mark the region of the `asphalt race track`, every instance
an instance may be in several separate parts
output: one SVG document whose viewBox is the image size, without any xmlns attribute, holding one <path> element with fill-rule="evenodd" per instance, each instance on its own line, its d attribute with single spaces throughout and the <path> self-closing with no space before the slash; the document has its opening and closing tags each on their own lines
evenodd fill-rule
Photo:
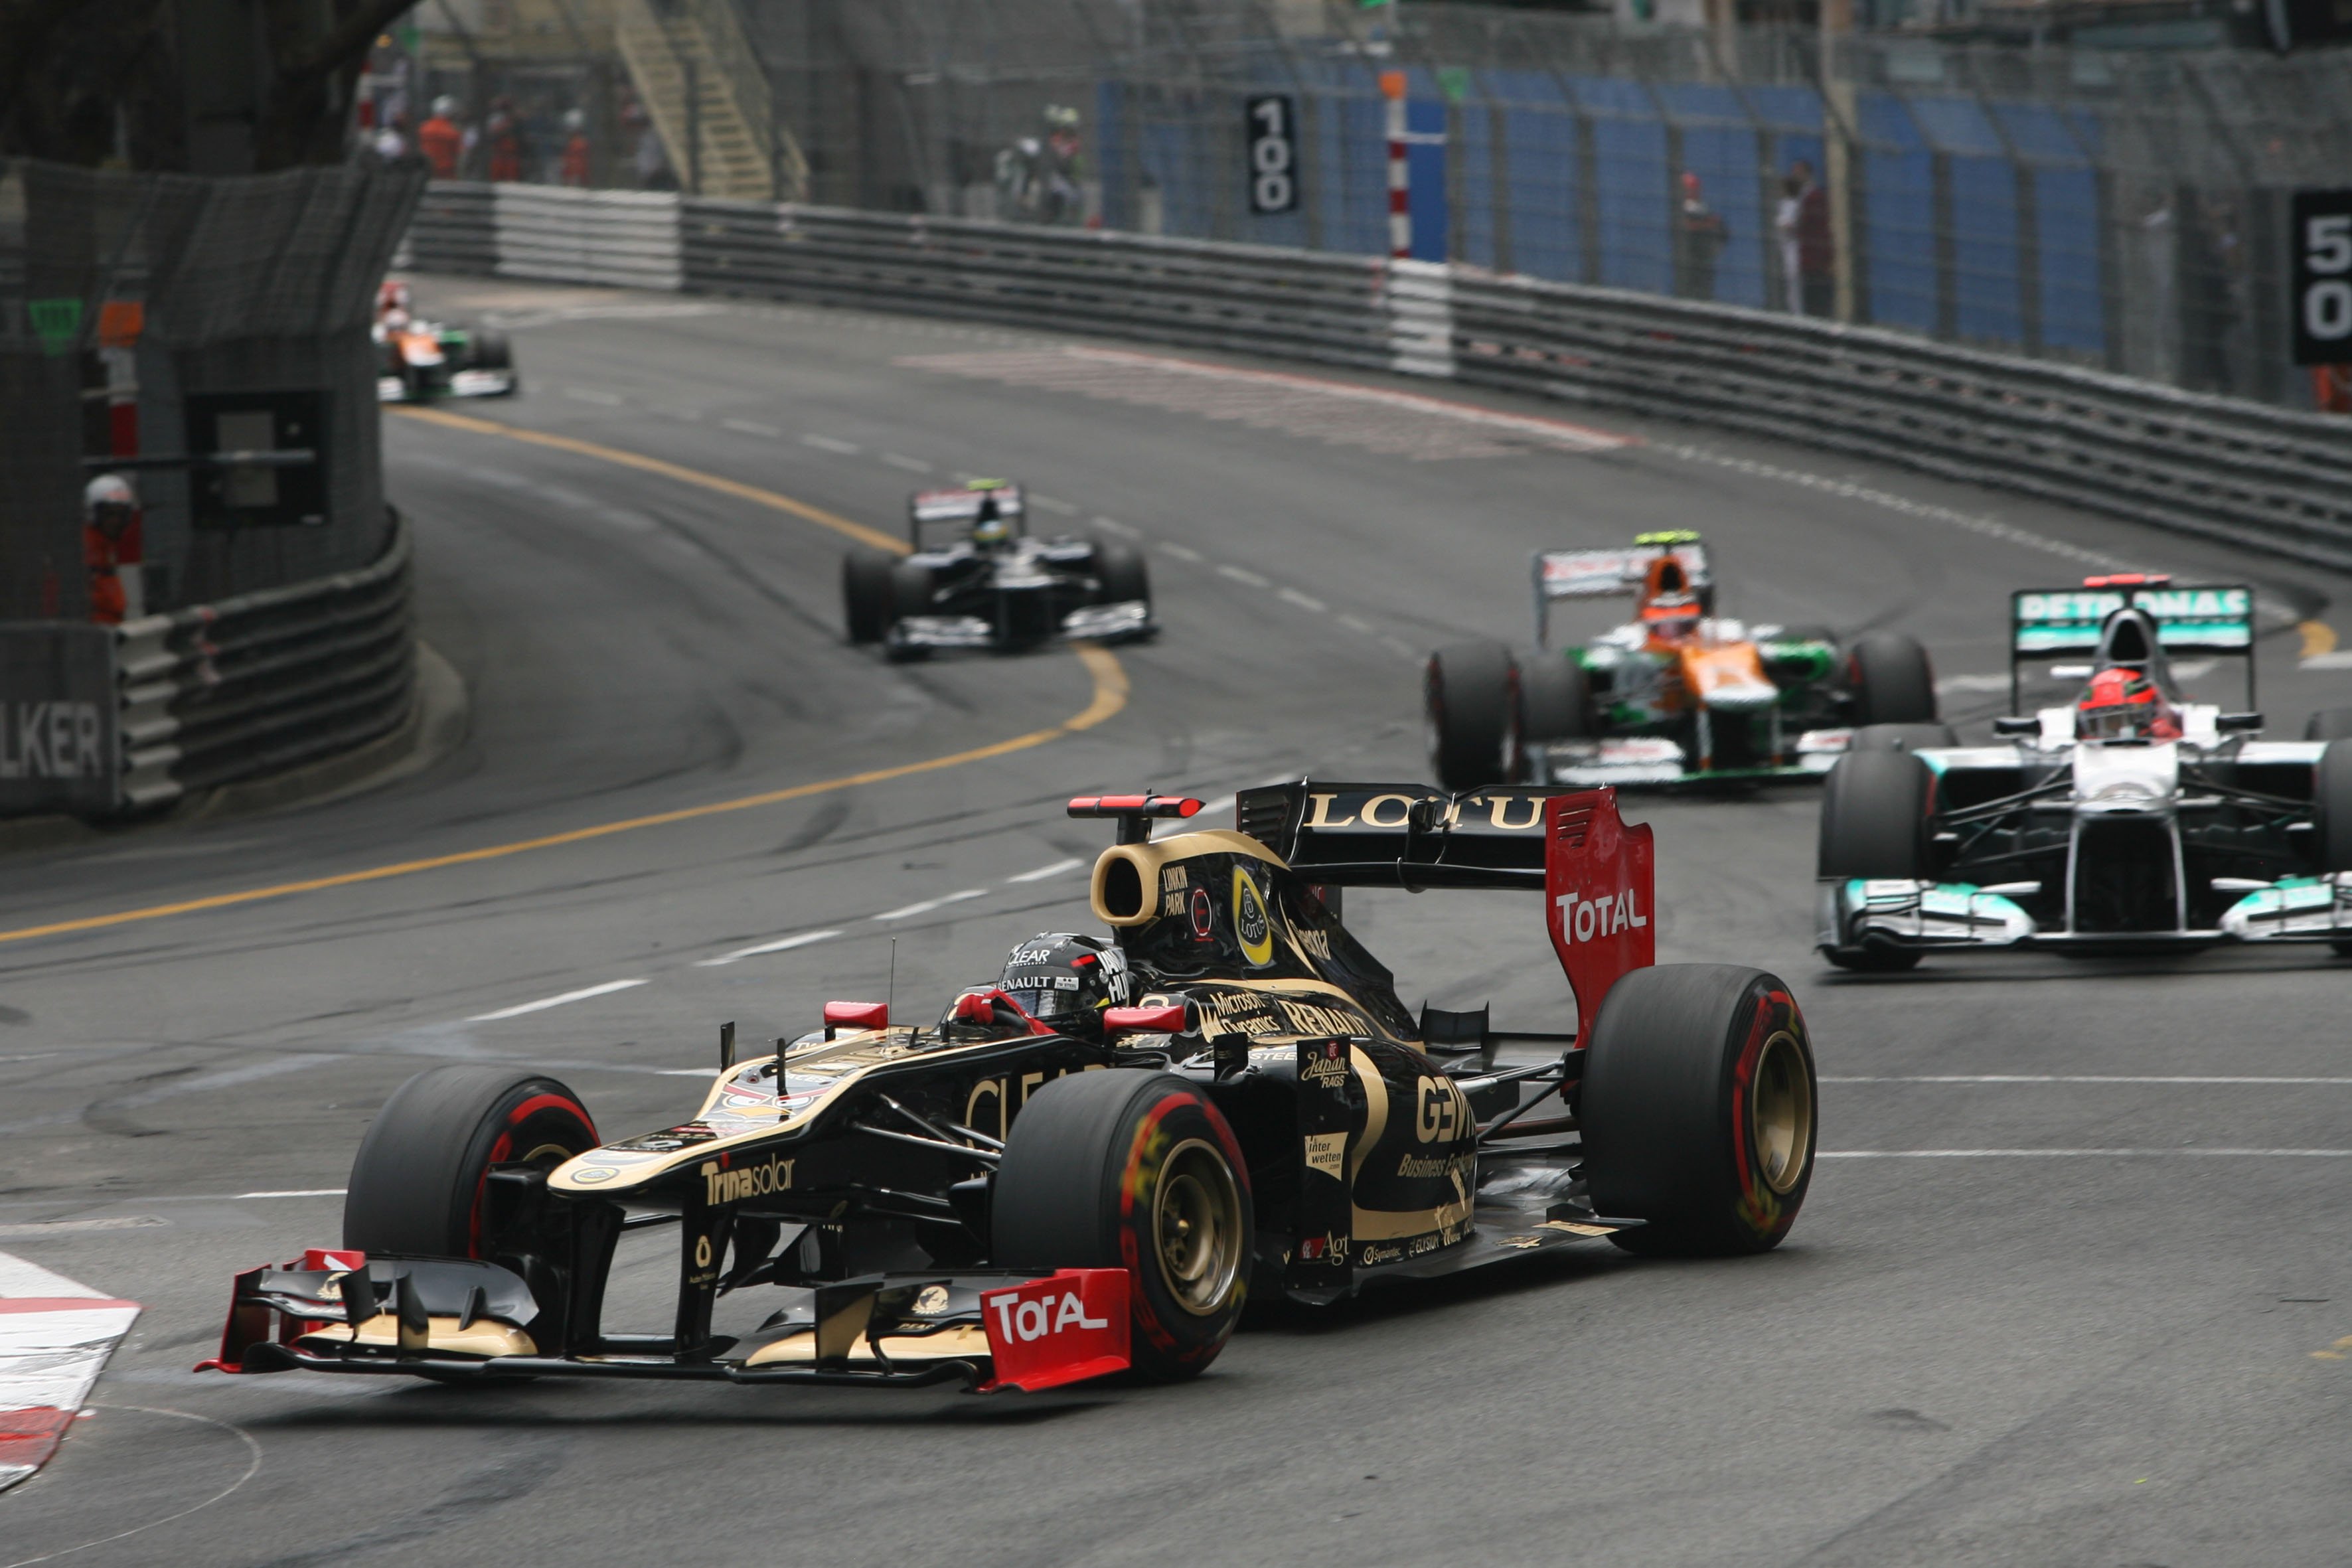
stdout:
<svg viewBox="0 0 2352 1568">
<path fill-rule="evenodd" d="M 2335 1564 L 2352 1536 L 2347 977 L 2324 950 L 2210 953 L 2176 964 L 2021 955 L 1937 963 L 1893 979 L 1839 976 L 1811 952 L 1814 792 L 1633 802 L 1660 832 L 1661 959 L 1752 963 L 1787 976 L 1809 1013 L 1822 1069 L 1822 1166 L 1790 1243 L 1744 1262 L 1636 1262 L 1599 1243 L 1558 1261 L 1249 1326 L 1198 1383 L 1024 1396 L 579 1384 L 468 1391 L 303 1373 L 237 1380 L 188 1371 L 215 1342 L 232 1270 L 340 1239 L 339 1190 L 362 1129 L 396 1083 L 437 1060 L 511 1060 L 556 1069 L 614 1137 L 685 1115 L 725 1019 L 756 1040 L 810 1028 L 826 997 L 880 995 L 926 1013 L 1032 931 L 1084 925 L 1083 869 L 1108 833 L 1058 814 L 1072 792 L 1150 785 L 1218 799 L 1274 775 L 1423 779 L 1417 683 L 1427 647 L 1471 633 L 1528 639 L 1528 552 L 1687 524 L 1716 543 L 1727 613 L 1920 634 L 1967 734 L 2001 709 L 2006 593 L 2112 565 L 2254 581 L 2279 614 L 2261 647 L 2262 700 L 2278 735 L 2352 696 L 2352 671 L 2298 665 L 2346 585 L 2304 570 L 2005 496 L 1801 451 L 1385 377 L 1335 378 L 1453 408 L 1268 381 L 1192 356 L 887 318 L 436 279 L 428 306 L 513 326 L 525 396 L 386 422 L 392 491 L 420 529 L 422 631 L 471 684 L 471 739 L 434 770 L 341 804 L 144 831 L 0 859 L 0 1248 L 146 1307 L 60 1455 L 0 1501 L 0 1564 L 886 1563 Z M 910 487 L 972 473 L 1018 476 L 1039 492 L 1035 519 L 1144 540 L 1166 635 L 1143 647 L 891 667 L 839 637 L 839 534 L 807 510 L 895 533 Z M 1355 896 L 1349 912 L 1405 994 L 1562 1028 L 1568 999 L 1531 898 Z M 29 937 L 16 932 L 555 837 L 562 841 L 302 891 Z M 672 1243 L 625 1249 L 614 1297 L 659 1322 Z M 738 486 L 614 461 L 604 448 Z"/>
</svg>

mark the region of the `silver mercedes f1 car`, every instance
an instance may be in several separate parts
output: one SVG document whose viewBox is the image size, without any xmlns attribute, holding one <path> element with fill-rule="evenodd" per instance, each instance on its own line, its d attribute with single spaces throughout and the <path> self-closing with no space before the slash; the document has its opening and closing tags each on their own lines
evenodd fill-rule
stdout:
<svg viewBox="0 0 2352 1568">
<path fill-rule="evenodd" d="M 1942 726 L 1883 725 L 1864 729 L 1826 781 L 1819 834 L 1820 949 L 1833 965 L 1864 972 L 1910 969 L 1930 950 L 2036 946 L 2108 952 L 2204 946 L 2224 942 L 2325 942 L 2352 956 L 2352 709 L 2315 714 L 2302 742 L 2263 742 L 2254 700 L 2252 589 L 2243 585 L 2175 585 L 2166 577 L 2135 574 L 2087 578 L 2082 587 L 2017 592 L 2011 608 L 2011 709 L 2019 707 L 2021 667 L 2030 661 L 2089 655 L 2089 663 L 2052 665 L 2053 678 L 2086 681 L 2076 701 L 1994 721 L 1997 745 L 1959 747 Z M 2185 698 L 2170 659 L 2189 654 L 2244 659 L 2247 705 L 2237 712 Z"/>
</svg>

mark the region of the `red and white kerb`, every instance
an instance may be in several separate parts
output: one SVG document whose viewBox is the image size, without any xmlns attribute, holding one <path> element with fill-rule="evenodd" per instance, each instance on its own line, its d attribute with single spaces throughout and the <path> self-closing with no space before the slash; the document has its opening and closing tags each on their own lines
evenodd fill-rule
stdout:
<svg viewBox="0 0 2352 1568">
<path fill-rule="evenodd" d="M 0 1254 L 0 1491 L 33 1474 L 56 1449 L 115 1345 L 126 1333 L 141 1310 L 137 1302 L 111 1299 L 92 1289 L 6 1254 Z"/>
<path fill-rule="evenodd" d="M 1381 89 L 1386 100 L 1386 122 L 1388 147 L 1389 218 L 1391 258 L 1409 259 L 1412 250 L 1412 225 L 1410 205 L 1410 175 L 1408 160 L 1407 77 L 1403 71 L 1387 71 L 1381 73 Z"/>
</svg>

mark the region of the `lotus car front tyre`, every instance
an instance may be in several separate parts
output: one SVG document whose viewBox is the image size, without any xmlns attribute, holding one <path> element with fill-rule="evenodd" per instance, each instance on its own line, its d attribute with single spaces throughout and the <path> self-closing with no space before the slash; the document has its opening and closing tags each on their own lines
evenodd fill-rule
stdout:
<svg viewBox="0 0 2352 1568">
<path fill-rule="evenodd" d="M 1228 1123 L 1195 1085 L 1172 1074 L 1134 1068 L 1076 1072 L 1048 1083 L 1028 1099 L 1010 1130 L 993 1186 L 990 1238 L 996 1268 L 1045 1271 L 1066 1268 L 1125 1268 L 1131 1275 L 1131 1363 L 1139 1373 L 1160 1382 L 1194 1377 L 1214 1359 L 1240 1318 L 1255 1244 L 1246 1161 Z"/>
<path fill-rule="evenodd" d="M 455 1064 L 429 1069 L 408 1079 L 385 1101 L 362 1140 L 347 1185 L 342 1245 L 355 1250 L 446 1258 L 480 1257 L 483 1190 L 492 1165 L 521 1163 L 551 1169 L 601 1142 L 587 1110 L 566 1086 L 544 1075 L 513 1068 Z"/>
</svg>

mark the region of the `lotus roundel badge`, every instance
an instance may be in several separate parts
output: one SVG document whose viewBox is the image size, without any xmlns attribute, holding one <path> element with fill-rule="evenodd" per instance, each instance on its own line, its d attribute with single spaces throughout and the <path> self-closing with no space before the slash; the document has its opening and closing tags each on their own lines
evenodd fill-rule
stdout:
<svg viewBox="0 0 2352 1568">
<path fill-rule="evenodd" d="M 1234 870 L 1233 915 L 1234 929 L 1244 954 L 1251 966 L 1262 966 L 1272 963 L 1273 944 L 1270 921 L 1261 892 L 1249 873 L 1238 866 Z"/>
</svg>

